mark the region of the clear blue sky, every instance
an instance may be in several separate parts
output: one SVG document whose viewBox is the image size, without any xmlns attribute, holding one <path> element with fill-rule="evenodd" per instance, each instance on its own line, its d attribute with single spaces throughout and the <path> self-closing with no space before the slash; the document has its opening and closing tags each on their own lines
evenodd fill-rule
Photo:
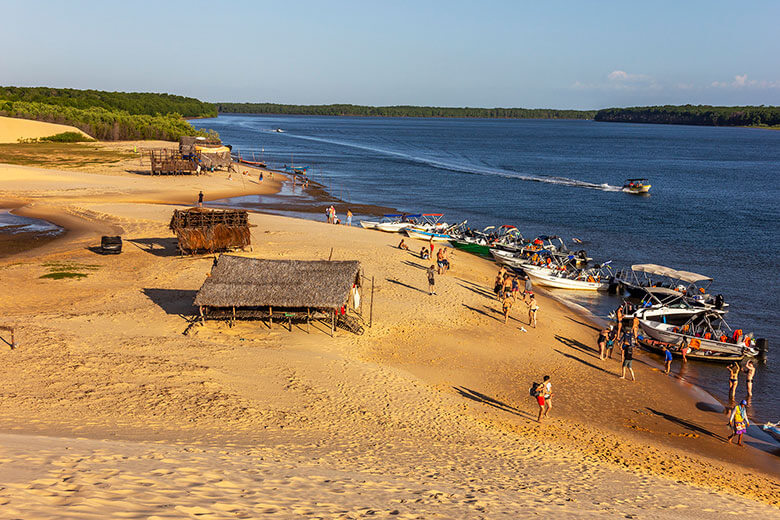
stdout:
<svg viewBox="0 0 780 520">
<path fill-rule="evenodd" d="M 581 108 L 651 104 L 780 104 L 780 1 L 514 1 L 276 1 L 172 2 L 164 1 L 99 2 L 78 1 L 4 2 L 0 38 L 0 84 L 177 93 L 211 101 L 243 101 L 312 104 L 330 103 Z"/>
</svg>

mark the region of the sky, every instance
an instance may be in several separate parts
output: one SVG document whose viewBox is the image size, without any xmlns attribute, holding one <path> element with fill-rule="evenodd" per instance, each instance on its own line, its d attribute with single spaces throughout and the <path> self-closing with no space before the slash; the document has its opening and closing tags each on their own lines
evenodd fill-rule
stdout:
<svg viewBox="0 0 780 520">
<path fill-rule="evenodd" d="M 0 85 L 65 87 L 87 89 L 175 93 L 205 100 L 307 104 L 345 103 L 375 105 L 413 105 L 587 109 L 658 104 L 780 105 L 780 1 L 552 1 L 406 1 L 200 1 L 64 2 L 3 0 L 0 39 Z"/>
</svg>

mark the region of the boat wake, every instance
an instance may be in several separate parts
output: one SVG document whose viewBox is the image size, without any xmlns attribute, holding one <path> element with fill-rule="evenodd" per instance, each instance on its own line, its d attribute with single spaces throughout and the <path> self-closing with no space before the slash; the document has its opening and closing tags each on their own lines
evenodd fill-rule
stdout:
<svg viewBox="0 0 780 520">
<path fill-rule="evenodd" d="M 612 192 L 621 192 L 623 187 L 611 185 L 607 183 L 596 183 L 563 177 L 555 176 L 548 176 L 541 174 L 532 174 L 497 168 L 479 167 L 451 163 L 444 161 L 411 155 L 406 153 L 337 140 L 285 133 L 286 137 L 319 142 L 364 150 L 389 156 L 419 164 L 424 164 L 431 167 L 443 170 L 474 175 L 497 176 L 531 182 L 538 182 Z"/>
</svg>

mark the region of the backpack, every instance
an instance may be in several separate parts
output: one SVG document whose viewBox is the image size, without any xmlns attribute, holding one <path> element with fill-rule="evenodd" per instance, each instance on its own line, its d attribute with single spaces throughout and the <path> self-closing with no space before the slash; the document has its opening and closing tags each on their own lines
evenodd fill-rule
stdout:
<svg viewBox="0 0 780 520">
<path fill-rule="evenodd" d="M 538 397 L 540 394 L 539 388 L 540 384 L 536 382 L 534 382 L 531 387 L 530 390 L 530 396 L 534 397 Z"/>
</svg>

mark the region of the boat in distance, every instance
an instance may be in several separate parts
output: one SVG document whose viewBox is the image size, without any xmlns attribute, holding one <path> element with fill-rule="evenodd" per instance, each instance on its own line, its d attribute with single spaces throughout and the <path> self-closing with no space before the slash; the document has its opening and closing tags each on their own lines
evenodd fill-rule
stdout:
<svg viewBox="0 0 780 520">
<path fill-rule="evenodd" d="M 647 179 L 643 178 L 635 178 L 633 179 L 627 179 L 622 187 L 622 191 L 627 193 L 638 194 L 645 194 L 649 192 L 651 185 Z"/>
</svg>

